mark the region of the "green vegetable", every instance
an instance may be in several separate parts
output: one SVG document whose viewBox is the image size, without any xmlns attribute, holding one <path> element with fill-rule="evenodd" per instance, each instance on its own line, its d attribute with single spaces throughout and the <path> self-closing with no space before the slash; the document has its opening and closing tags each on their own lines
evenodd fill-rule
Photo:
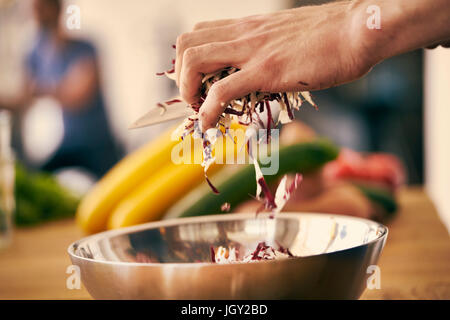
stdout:
<svg viewBox="0 0 450 320">
<path fill-rule="evenodd" d="M 16 208 L 15 213 L 15 223 L 20 226 L 31 225 L 50 220 L 73 216 L 76 211 L 79 199 L 69 191 L 62 187 L 58 182 L 51 174 L 42 172 L 28 172 L 21 164 L 16 164 L 15 193 Z"/>
<path fill-rule="evenodd" d="M 370 186 L 364 186 L 359 184 L 355 184 L 365 196 L 369 198 L 373 202 L 381 206 L 381 208 L 385 210 L 387 214 L 394 214 L 397 210 L 397 204 L 393 195 L 389 192 L 381 188 L 377 187 Z"/>
<path fill-rule="evenodd" d="M 215 183 L 217 188 L 221 193 L 217 195 L 212 193 L 209 189 L 202 187 L 195 190 L 190 193 L 171 209 L 167 213 L 165 218 L 184 217 L 221 213 L 221 207 L 226 201 L 230 204 L 231 208 L 244 201 L 249 199 L 251 194 L 255 194 L 256 188 L 256 183 L 255 170 L 253 165 L 241 165 L 237 171 L 224 175 L 222 171 L 221 181 Z M 322 139 L 313 142 L 303 143 L 280 148 L 279 155 L 279 169 L 277 175 L 267 175 L 263 178 L 269 183 L 288 173 L 305 173 L 313 171 L 319 168 L 326 163 L 336 158 L 338 154 L 338 148 L 328 140 Z"/>
</svg>

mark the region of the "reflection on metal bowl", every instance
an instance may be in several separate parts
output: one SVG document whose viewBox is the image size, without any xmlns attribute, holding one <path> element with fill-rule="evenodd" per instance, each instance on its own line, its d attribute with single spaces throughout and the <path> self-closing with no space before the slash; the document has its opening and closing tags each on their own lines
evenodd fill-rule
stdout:
<svg viewBox="0 0 450 320">
<path fill-rule="evenodd" d="M 266 214 L 253 214 L 228 214 L 169 220 L 104 232 L 80 240 L 72 244 L 68 250 L 73 263 L 80 267 L 82 282 L 93 297 L 99 299 L 313 299 L 317 298 L 334 299 L 358 299 L 366 287 L 369 266 L 376 264 L 385 242 L 388 232 L 386 227 L 370 220 L 336 215 L 305 213 L 283 213 L 270 220 Z M 211 263 L 210 246 L 234 247 L 243 255 L 254 250 L 261 240 L 272 246 L 279 245 L 290 250 L 296 258 L 249 263 L 217 264 Z"/>
</svg>

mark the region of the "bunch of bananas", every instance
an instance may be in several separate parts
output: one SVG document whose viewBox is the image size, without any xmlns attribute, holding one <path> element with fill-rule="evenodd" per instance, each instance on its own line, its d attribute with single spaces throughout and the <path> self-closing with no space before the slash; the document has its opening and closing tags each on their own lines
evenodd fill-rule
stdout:
<svg viewBox="0 0 450 320">
<path fill-rule="evenodd" d="M 204 181 L 203 167 L 198 164 L 177 164 L 172 161 L 172 153 L 179 141 L 172 140 L 171 135 L 174 129 L 172 128 L 136 151 L 130 154 L 121 161 L 106 174 L 90 191 L 82 200 L 77 210 L 76 217 L 78 225 L 87 233 L 94 233 L 109 229 L 118 228 L 161 219 L 169 207 L 190 190 Z M 190 142 L 191 154 L 195 156 L 201 153 L 201 144 L 194 142 L 193 137 L 187 137 L 183 140 Z M 222 166 L 215 163 L 207 172 L 213 174 Z M 237 146 L 231 151 L 226 150 L 225 152 L 237 152 Z"/>
</svg>

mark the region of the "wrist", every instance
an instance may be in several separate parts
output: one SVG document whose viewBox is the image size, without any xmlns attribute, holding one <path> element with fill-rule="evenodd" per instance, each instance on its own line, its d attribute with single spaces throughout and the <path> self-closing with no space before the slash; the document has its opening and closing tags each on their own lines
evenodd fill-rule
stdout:
<svg viewBox="0 0 450 320">
<path fill-rule="evenodd" d="M 450 12 L 448 0 L 435 0 L 429 3 L 425 3 L 420 0 L 399 0 L 395 1 L 389 0 L 363 0 L 354 2 L 349 6 L 350 38 L 361 55 L 373 65 L 387 58 L 450 38 Z M 375 27 L 373 17 L 376 13 L 374 8 L 378 8 L 380 26 Z"/>
<path fill-rule="evenodd" d="M 383 8 L 382 2 L 370 0 L 353 1 L 348 8 L 349 33 L 348 37 L 352 47 L 361 60 L 366 64 L 372 66 L 387 58 L 392 55 L 391 51 L 392 47 L 388 44 L 389 40 L 396 37 L 396 28 L 392 25 L 392 21 L 396 21 L 391 17 L 399 13 L 395 1 L 391 1 L 389 12 Z"/>
</svg>

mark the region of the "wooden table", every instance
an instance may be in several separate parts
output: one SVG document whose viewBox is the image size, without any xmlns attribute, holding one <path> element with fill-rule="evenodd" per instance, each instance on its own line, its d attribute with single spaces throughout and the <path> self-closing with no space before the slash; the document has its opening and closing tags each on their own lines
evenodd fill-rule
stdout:
<svg viewBox="0 0 450 320">
<path fill-rule="evenodd" d="M 386 246 L 379 262 L 381 273 L 381 289 L 366 290 L 361 299 L 450 299 L 450 236 L 438 217 L 436 211 L 430 200 L 420 188 L 409 188 L 402 191 L 399 196 L 401 208 L 396 217 L 388 223 L 390 230 Z M 66 270 L 70 263 L 66 250 L 71 242 L 83 236 L 72 220 L 67 220 L 45 224 L 41 226 L 16 230 L 14 241 L 11 247 L 0 253 L 0 299 L 91 299 L 85 288 L 70 290 L 66 288 L 66 281 L 69 275 Z"/>
</svg>

